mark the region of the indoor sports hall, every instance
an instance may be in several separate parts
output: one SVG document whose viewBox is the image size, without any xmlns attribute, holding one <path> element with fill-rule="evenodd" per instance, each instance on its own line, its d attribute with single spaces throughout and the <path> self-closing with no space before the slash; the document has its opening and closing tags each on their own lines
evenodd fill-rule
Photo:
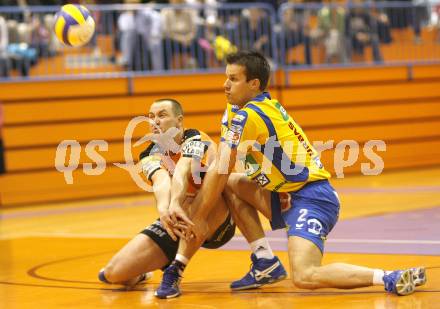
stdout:
<svg viewBox="0 0 440 309">
<path fill-rule="evenodd" d="M 156 4 L 128 1 L 71 1 L 85 6 L 94 22 L 94 33 L 89 42 L 81 47 L 65 46 L 53 27 L 63 1 L 18 2 L 5 0 L 0 6 L 0 308 L 348 308 L 352 309 L 369 308 L 440 308 L 440 103 L 440 4 L 436 1 L 270 1 L 248 3 L 237 1 L 160 1 Z M 232 239 L 219 249 L 200 249 L 187 265 L 180 287 L 182 296 L 171 299 L 160 299 L 153 295 L 162 279 L 162 270 L 154 271 L 152 278 L 129 289 L 117 284 L 104 284 L 98 280 L 98 273 L 121 247 L 158 217 L 154 194 L 144 190 L 145 177 L 134 169 L 140 154 L 148 145 L 149 126 L 145 118 L 153 101 L 163 98 L 174 98 L 183 105 L 185 127 L 204 131 L 216 142 L 220 141 L 222 118 L 227 101 L 224 92 L 226 56 L 237 51 L 255 48 L 269 60 L 272 70 L 268 90 L 302 128 L 321 156 L 321 161 L 332 176 L 330 181 L 338 193 L 341 204 L 338 222 L 325 241 L 323 264 L 341 262 L 388 270 L 405 269 L 417 266 L 426 267 L 427 282 L 410 295 L 400 296 L 385 292 L 383 285 L 346 290 L 329 288 L 312 290 L 295 288 L 290 275 L 282 281 L 255 289 L 232 292 L 229 285 L 249 271 L 251 248 L 238 229 Z M 282 229 L 272 231 L 268 220 L 260 215 L 270 245 L 285 267 L 289 268 L 286 231 Z"/>
</svg>

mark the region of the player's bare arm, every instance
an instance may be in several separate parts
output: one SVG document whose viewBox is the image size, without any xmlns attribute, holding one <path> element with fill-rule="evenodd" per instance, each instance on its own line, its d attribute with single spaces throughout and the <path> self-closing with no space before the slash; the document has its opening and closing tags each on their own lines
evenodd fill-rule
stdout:
<svg viewBox="0 0 440 309">
<path fill-rule="evenodd" d="M 234 167 L 236 159 L 236 150 L 231 148 L 225 143 L 220 143 L 219 150 L 217 158 L 213 164 L 212 168 L 209 169 L 205 177 L 201 188 L 190 207 L 193 212 L 191 219 L 194 224 L 187 227 L 185 234 L 189 236 L 193 234 L 197 238 L 201 238 L 206 232 L 207 227 L 206 222 L 208 215 L 212 210 L 225 187 L 228 180 L 229 175 Z"/>
<path fill-rule="evenodd" d="M 153 185 L 153 190 L 156 201 L 156 205 L 159 215 L 162 224 L 167 231 L 174 240 L 177 239 L 172 228 L 172 222 L 169 218 L 170 191 L 171 189 L 171 178 L 166 170 L 162 169 L 158 169 L 151 177 Z"/>
</svg>

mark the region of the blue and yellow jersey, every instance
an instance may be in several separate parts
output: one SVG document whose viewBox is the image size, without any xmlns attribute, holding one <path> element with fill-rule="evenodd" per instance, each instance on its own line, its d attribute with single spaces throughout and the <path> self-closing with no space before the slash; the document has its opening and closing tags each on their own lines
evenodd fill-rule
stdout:
<svg viewBox="0 0 440 309">
<path fill-rule="evenodd" d="M 265 92 L 250 101 L 241 109 L 237 106 L 228 104 L 222 119 L 222 141 L 226 141 L 232 148 L 237 148 L 239 154 L 244 155 L 247 176 L 266 189 L 276 192 L 294 192 L 300 190 L 306 183 L 330 178 L 330 173 L 325 170 L 318 154 L 309 141 L 303 131 L 287 113 L 280 103 L 270 97 L 269 93 Z"/>
</svg>

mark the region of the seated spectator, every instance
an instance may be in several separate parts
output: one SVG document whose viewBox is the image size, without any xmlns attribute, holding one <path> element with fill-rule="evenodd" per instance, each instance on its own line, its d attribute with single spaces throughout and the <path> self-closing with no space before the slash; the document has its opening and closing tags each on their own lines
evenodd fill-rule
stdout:
<svg viewBox="0 0 440 309">
<path fill-rule="evenodd" d="M 377 26 L 376 21 L 367 9 L 363 7 L 363 4 L 361 0 L 354 0 L 353 5 L 346 17 L 346 35 L 349 41 L 352 60 L 355 61 L 359 59 L 363 59 L 365 47 L 369 45 L 372 47 L 372 52 L 374 61 L 378 62 L 382 61 L 382 58 L 379 47 L 379 41 L 377 33 Z"/>
<path fill-rule="evenodd" d="M 38 57 L 48 57 L 49 55 L 50 29 L 46 28 L 46 26 L 43 21 L 43 16 L 34 14 L 31 19 L 32 20 L 31 25 L 31 30 L 30 47 L 36 49 Z"/>
<path fill-rule="evenodd" d="M 309 17 L 310 13 L 303 8 L 293 6 L 296 4 L 301 4 L 302 0 L 289 0 L 289 3 L 292 3 L 293 7 L 286 9 L 282 17 L 281 24 L 280 40 L 281 44 L 281 48 L 285 49 L 287 53 L 292 48 L 302 44 L 304 45 L 304 58 L 305 64 L 312 65 L 311 44 Z M 294 60 L 294 62 L 289 64 L 298 64 L 299 61 Z"/>
<path fill-rule="evenodd" d="M 10 65 L 10 61 L 7 53 L 7 49 L 9 42 L 8 30 L 5 18 L 4 17 L 0 15 L 0 77 L 8 77 L 9 75 Z"/>
<path fill-rule="evenodd" d="M 345 37 L 345 10 L 340 1 L 334 0 L 326 1 L 326 4 L 318 11 L 318 23 L 316 31 L 312 35 L 313 38 L 324 45 L 325 49 L 325 60 L 327 64 L 337 60 L 340 63 L 345 63 L 348 61 L 347 54 L 347 49 Z"/>
<path fill-rule="evenodd" d="M 193 68 L 197 66 L 198 45 L 197 42 L 197 26 L 196 19 L 197 13 L 194 9 L 178 7 L 169 7 L 162 10 L 162 14 L 164 25 L 164 36 L 165 62 L 166 69 L 173 67 L 178 68 Z M 180 5 L 184 4 L 184 0 L 170 0 L 170 5 Z"/>
<path fill-rule="evenodd" d="M 258 51 L 269 58 L 273 58 L 271 44 L 272 27 L 270 18 L 264 9 L 256 7 L 253 7 L 242 11 L 243 12 L 238 30 L 240 34 L 240 39 L 239 48 L 243 50 L 248 50 L 250 49 Z"/>
<path fill-rule="evenodd" d="M 385 10 L 380 10 L 376 9 L 374 6 L 371 8 L 371 12 L 372 16 L 376 23 L 377 27 L 377 32 L 380 43 L 387 44 L 391 43 L 392 41 L 391 31 L 391 27 L 389 19 L 387 15 L 384 11 Z"/>
</svg>

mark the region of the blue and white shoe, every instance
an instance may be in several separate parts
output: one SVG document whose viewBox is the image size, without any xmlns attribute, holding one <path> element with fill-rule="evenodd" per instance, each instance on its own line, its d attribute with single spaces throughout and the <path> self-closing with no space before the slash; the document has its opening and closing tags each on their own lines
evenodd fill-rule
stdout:
<svg viewBox="0 0 440 309">
<path fill-rule="evenodd" d="M 172 298 L 177 297 L 181 294 L 179 287 L 180 282 L 182 278 L 176 265 L 172 264 L 166 268 L 163 274 L 162 280 L 158 288 L 155 292 L 154 295 L 159 298 L 164 299 Z"/>
<path fill-rule="evenodd" d="M 408 269 L 406 270 L 398 270 L 384 275 L 383 279 L 386 291 L 402 296 L 411 294 L 415 291 L 415 286 L 413 274 L 413 269 Z"/>
<path fill-rule="evenodd" d="M 413 280 L 416 287 L 421 286 L 425 284 L 427 280 L 426 271 L 424 267 L 414 267 L 416 268 L 411 268 L 413 275 Z"/>
<path fill-rule="evenodd" d="M 266 284 L 271 284 L 277 282 L 286 278 L 287 274 L 280 260 L 276 256 L 271 259 L 266 259 L 262 258 L 258 259 L 254 253 L 251 256 L 252 263 L 250 271 L 241 279 L 231 283 L 230 288 L 235 291 L 242 290 L 258 288 L 259 287 Z"/>
</svg>

